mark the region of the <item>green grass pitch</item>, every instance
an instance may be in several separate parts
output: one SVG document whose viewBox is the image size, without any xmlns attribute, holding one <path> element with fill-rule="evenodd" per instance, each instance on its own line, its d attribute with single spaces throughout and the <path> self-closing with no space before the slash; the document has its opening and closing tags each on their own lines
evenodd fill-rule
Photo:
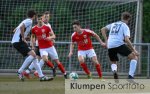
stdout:
<svg viewBox="0 0 150 94">
<path fill-rule="evenodd" d="M 30 80 L 26 79 L 25 80 L 24 82 L 20 81 L 18 77 L 16 76 L 0 76 L 0 94 L 64 94 L 65 92 L 65 81 L 63 77 L 57 77 L 52 81 L 40 82 L 39 79 L 35 78 L 29 79 Z"/>
</svg>

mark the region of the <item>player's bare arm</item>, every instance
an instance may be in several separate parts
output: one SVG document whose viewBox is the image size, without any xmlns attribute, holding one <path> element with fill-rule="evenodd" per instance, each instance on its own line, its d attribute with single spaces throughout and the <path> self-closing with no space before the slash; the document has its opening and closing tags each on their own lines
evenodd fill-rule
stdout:
<svg viewBox="0 0 150 94">
<path fill-rule="evenodd" d="M 34 51 L 35 48 L 34 45 L 36 40 L 35 39 L 35 34 L 32 34 L 31 37 L 31 47 Z"/>
<path fill-rule="evenodd" d="M 55 32 L 50 32 L 50 36 L 45 39 L 48 40 L 53 41 L 56 37 L 54 33 Z"/>
<path fill-rule="evenodd" d="M 96 33 L 92 32 L 93 34 L 93 35 L 103 47 L 106 47 L 106 45 Z"/>
<path fill-rule="evenodd" d="M 70 51 L 68 57 L 70 58 L 73 54 L 74 47 L 75 43 L 73 42 L 71 42 L 70 47 Z"/>
<path fill-rule="evenodd" d="M 28 42 L 26 41 L 24 35 L 25 25 L 23 23 L 22 26 L 20 28 L 21 32 L 22 40 L 23 41 L 26 43 Z"/>
<path fill-rule="evenodd" d="M 132 45 L 131 41 L 129 40 L 129 36 L 126 36 L 125 39 L 125 41 L 129 47 L 135 54 L 136 55 L 138 56 L 139 54 Z"/>
<path fill-rule="evenodd" d="M 104 38 L 106 44 L 107 42 L 107 37 L 106 32 L 109 30 L 105 27 L 104 26 L 101 30 L 102 35 Z"/>
</svg>

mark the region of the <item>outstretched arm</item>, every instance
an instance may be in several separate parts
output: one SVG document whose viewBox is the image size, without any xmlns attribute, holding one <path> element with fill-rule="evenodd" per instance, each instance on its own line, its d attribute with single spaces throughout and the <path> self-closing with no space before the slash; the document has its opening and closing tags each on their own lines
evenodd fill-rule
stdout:
<svg viewBox="0 0 150 94">
<path fill-rule="evenodd" d="M 74 43 L 72 42 L 71 41 L 70 47 L 70 51 L 68 57 L 70 58 L 73 54 L 74 47 Z"/>
<path fill-rule="evenodd" d="M 107 42 L 107 37 L 106 32 L 109 30 L 105 27 L 104 26 L 101 30 L 102 35 L 104 38 L 106 44 Z"/>
<path fill-rule="evenodd" d="M 106 47 L 106 45 L 97 34 L 93 32 L 93 35 L 103 47 Z"/>
</svg>

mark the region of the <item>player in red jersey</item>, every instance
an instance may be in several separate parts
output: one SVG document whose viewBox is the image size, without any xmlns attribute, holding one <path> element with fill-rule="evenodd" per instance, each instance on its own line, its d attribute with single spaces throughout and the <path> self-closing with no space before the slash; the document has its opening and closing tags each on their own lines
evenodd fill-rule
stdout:
<svg viewBox="0 0 150 94">
<path fill-rule="evenodd" d="M 91 39 L 89 38 L 92 36 L 96 38 L 101 45 L 105 47 L 106 45 L 106 44 L 102 42 L 102 41 L 98 35 L 92 31 L 88 29 L 82 29 L 80 25 L 80 22 L 77 20 L 76 19 L 73 23 L 73 28 L 74 32 L 71 37 L 72 43 L 71 41 L 70 50 L 68 57 L 71 57 L 73 55 L 73 51 L 75 42 L 77 43 L 78 49 L 78 59 L 80 63 L 80 65 L 88 76 L 89 79 L 91 79 L 91 77 L 92 77 L 90 72 L 85 63 L 85 59 L 87 55 L 88 58 L 91 58 L 92 62 L 94 62 L 96 69 L 98 73 L 100 80 L 102 77 L 102 72 L 101 67 L 97 59 L 97 57 L 93 48 Z"/>
<path fill-rule="evenodd" d="M 32 41 L 31 45 L 32 49 L 34 49 L 37 56 L 39 60 L 40 67 L 42 68 L 44 64 L 43 58 L 42 60 L 40 54 L 39 49 L 38 42 L 36 38 L 33 38 L 31 35 L 31 41 Z M 53 32 L 52 28 L 49 22 L 50 17 L 50 13 L 47 11 L 45 11 L 42 16 L 42 19 L 46 26 L 50 26 L 48 27 L 52 30 L 50 31 Z M 30 74 L 34 67 L 33 63 L 31 63 L 27 70 L 23 72 L 24 76 L 26 76 L 29 80 L 31 78 L 29 74 Z M 50 68 L 52 68 L 53 73 L 53 77 L 57 76 L 56 75 L 56 66 L 54 66 L 52 62 L 49 60 L 48 61 L 44 63 Z M 34 75 L 35 77 L 39 77 L 37 70 L 36 72 L 35 70 Z M 54 39 L 53 42 L 54 44 Z"/>
<path fill-rule="evenodd" d="M 52 32 L 50 28 L 46 25 L 44 23 L 42 20 L 42 17 L 39 17 L 38 20 L 38 24 L 33 27 L 32 30 L 32 37 L 36 37 L 37 38 L 40 51 L 40 54 L 44 62 L 48 62 L 48 55 L 50 56 L 52 60 L 53 60 L 57 63 L 58 67 L 64 75 L 65 78 L 67 78 L 67 75 L 65 71 L 64 67 L 60 61 L 59 61 L 57 52 L 54 46 L 52 41 L 55 39 L 55 35 L 54 32 Z"/>
</svg>

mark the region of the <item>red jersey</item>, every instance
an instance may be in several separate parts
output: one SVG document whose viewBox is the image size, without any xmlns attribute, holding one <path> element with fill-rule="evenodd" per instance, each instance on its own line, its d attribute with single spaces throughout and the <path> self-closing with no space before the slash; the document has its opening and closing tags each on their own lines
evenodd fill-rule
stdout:
<svg viewBox="0 0 150 94">
<path fill-rule="evenodd" d="M 49 48 L 49 47 L 53 46 L 53 42 L 52 42 L 49 40 L 45 40 L 46 38 L 50 36 L 50 34 L 48 34 L 52 31 L 51 30 L 48 26 L 44 25 L 40 27 L 39 28 L 36 24 L 32 29 L 32 33 L 35 34 L 38 41 L 39 48 L 41 49 L 45 48 Z"/>
<path fill-rule="evenodd" d="M 78 50 L 86 50 L 93 49 L 92 42 L 90 38 L 91 35 L 92 37 L 93 33 L 92 34 L 93 31 L 86 29 L 82 29 L 83 33 L 82 31 L 82 34 L 79 34 L 76 32 L 73 33 L 71 38 L 72 40 L 72 42 L 76 42 L 78 46 Z"/>
</svg>

